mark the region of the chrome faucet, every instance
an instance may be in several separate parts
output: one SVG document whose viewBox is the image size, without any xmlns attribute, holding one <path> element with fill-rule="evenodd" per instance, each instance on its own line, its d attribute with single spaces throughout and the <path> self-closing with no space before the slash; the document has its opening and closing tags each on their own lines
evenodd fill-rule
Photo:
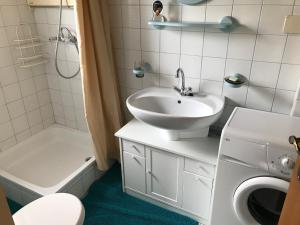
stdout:
<svg viewBox="0 0 300 225">
<path fill-rule="evenodd" d="M 192 88 L 190 87 L 189 86 L 186 90 L 185 83 L 185 79 L 184 70 L 183 72 L 182 68 L 178 68 L 176 73 L 175 78 L 179 78 L 180 74 L 181 76 L 181 87 L 179 88 L 175 86 L 174 89 L 183 96 L 193 96 Z"/>
</svg>

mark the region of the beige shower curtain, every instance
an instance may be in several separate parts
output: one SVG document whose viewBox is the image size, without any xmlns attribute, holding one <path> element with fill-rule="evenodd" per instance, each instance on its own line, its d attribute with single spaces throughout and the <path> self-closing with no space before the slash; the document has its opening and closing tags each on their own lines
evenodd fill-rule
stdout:
<svg viewBox="0 0 300 225">
<path fill-rule="evenodd" d="M 120 98 L 118 84 L 112 52 L 112 47 L 110 35 L 109 18 L 108 9 L 106 0 L 77 0 L 75 5 L 76 11 L 77 24 L 80 53 L 80 57 L 81 71 L 83 79 L 83 86 L 85 110 L 88 127 L 94 143 L 96 160 L 99 169 L 104 170 L 108 170 L 108 159 L 119 159 L 119 150 L 117 140 L 113 134 L 122 126 L 122 114 L 120 104 Z"/>
</svg>

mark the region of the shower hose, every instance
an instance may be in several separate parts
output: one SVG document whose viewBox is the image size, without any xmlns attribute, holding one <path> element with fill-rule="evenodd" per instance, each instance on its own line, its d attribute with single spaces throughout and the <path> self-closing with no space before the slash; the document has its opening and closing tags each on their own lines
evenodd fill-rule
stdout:
<svg viewBox="0 0 300 225">
<path fill-rule="evenodd" d="M 68 42 L 74 44 L 78 54 L 79 54 L 78 44 L 76 36 L 72 33 L 70 29 L 66 27 L 62 27 L 61 25 L 62 21 L 62 0 L 60 0 L 59 22 L 58 28 L 58 32 L 56 41 L 55 54 L 55 66 L 56 70 L 61 77 L 66 79 L 70 79 L 75 77 L 76 76 L 80 73 L 80 65 L 77 70 L 77 71 L 69 76 L 63 74 L 60 70 L 58 66 L 58 54 L 59 42 Z M 67 34 L 65 36 L 64 32 L 64 30 Z"/>
</svg>

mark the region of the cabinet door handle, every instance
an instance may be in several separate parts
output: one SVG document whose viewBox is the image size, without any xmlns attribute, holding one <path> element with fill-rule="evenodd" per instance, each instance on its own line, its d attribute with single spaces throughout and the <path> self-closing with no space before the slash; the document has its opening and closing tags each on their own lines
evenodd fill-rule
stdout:
<svg viewBox="0 0 300 225">
<path fill-rule="evenodd" d="M 195 177 L 195 181 L 197 181 L 201 183 L 205 186 L 209 188 L 210 188 L 210 185 L 202 179 L 199 177 Z"/>
<path fill-rule="evenodd" d="M 203 171 L 208 174 L 209 172 L 205 167 L 200 164 L 201 165 L 197 165 L 199 166 L 197 167 Z"/>
<path fill-rule="evenodd" d="M 131 158 L 137 162 L 138 164 L 142 164 L 141 163 L 136 157 L 132 155 Z"/>
<path fill-rule="evenodd" d="M 132 148 L 138 152 L 139 154 L 140 152 L 140 150 L 134 145 L 132 145 Z"/>
<path fill-rule="evenodd" d="M 152 172 L 149 170 L 147 170 L 147 173 L 151 175 L 152 175 Z"/>
</svg>

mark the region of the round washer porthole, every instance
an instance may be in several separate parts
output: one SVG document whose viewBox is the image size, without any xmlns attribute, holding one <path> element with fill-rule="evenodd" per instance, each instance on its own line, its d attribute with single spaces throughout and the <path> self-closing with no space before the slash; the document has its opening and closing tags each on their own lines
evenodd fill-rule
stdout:
<svg viewBox="0 0 300 225">
<path fill-rule="evenodd" d="M 277 178 L 269 177 L 257 177 L 248 180 L 242 183 L 236 190 L 233 199 L 233 205 L 235 213 L 238 218 L 242 224 L 247 225 L 276 225 L 278 221 L 279 217 L 285 198 L 285 196 L 288 190 L 289 184 L 288 182 Z"/>
</svg>

